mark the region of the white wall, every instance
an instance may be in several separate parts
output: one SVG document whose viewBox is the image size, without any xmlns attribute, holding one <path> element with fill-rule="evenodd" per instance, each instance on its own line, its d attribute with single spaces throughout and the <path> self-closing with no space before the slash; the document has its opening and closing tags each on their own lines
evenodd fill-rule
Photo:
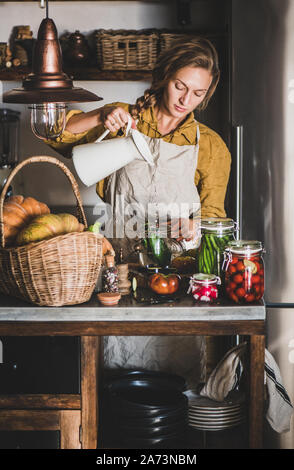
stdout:
<svg viewBox="0 0 294 470">
<path fill-rule="evenodd" d="M 173 28 L 177 26 L 174 0 L 160 2 L 144 1 L 96 1 L 49 2 L 49 15 L 56 24 L 59 36 L 65 32 L 73 32 L 78 29 L 82 33 L 87 35 L 99 28 L 110 29 L 140 29 L 153 27 L 158 28 Z M 19 192 L 36 197 L 51 205 L 62 205 L 71 204 L 74 200 L 67 182 L 58 169 L 40 165 L 31 167 L 24 169 L 20 179 L 22 183 L 19 187 Z M 45 16 L 45 10 L 41 8 L 39 2 L 0 2 L 0 42 L 7 42 L 14 26 L 21 25 L 30 25 L 35 38 L 41 21 Z M 0 107 L 7 107 L 21 111 L 21 131 L 20 160 L 32 155 L 51 155 L 56 156 L 66 163 L 75 175 L 71 161 L 63 158 L 35 137 L 32 133 L 29 122 L 29 110 L 23 105 L 4 105 L 1 99 L 2 93 L 12 88 L 21 86 L 21 82 L 0 82 Z M 74 84 L 92 91 L 105 98 L 99 105 L 118 100 L 128 102 L 134 102 L 148 86 L 148 82 L 82 81 Z M 79 181 L 82 198 L 85 205 L 94 205 L 97 200 L 95 187 L 87 188 Z M 195 22 L 202 22 L 202 16 L 195 11 L 202 2 L 193 2 L 193 17 Z M 95 108 L 98 104 L 92 103 L 78 105 L 79 109 L 87 111 Z M 210 18 L 214 17 L 217 22 L 217 15 L 209 15 Z"/>
</svg>

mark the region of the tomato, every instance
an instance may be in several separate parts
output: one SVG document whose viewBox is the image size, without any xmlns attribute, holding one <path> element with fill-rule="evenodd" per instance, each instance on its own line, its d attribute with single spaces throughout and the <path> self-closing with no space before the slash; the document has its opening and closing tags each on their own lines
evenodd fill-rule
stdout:
<svg viewBox="0 0 294 470">
<path fill-rule="evenodd" d="M 241 298 L 245 296 L 246 292 L 244 288 L 241 287 L 237 289 L 235 293 L 239 298 Z"/>
<path fill-rule="evenodd" d="M 260 276 L 256 274 L 255 273 L 252 277 L 252 284 L 259 284 L 260 282 Z"/>
<path fill-rule="evenodd" d="M 243 276 L 241 274 L 237 274 L 233 277 L 233 281 L 237 284 L 241 283 L 243 280 Z"/>
<path fill-rule="evenodd" d="M 229 286 L 231 290 L 235 290 L 237 286 L 237 284 L 235 282 L 231 281 L 229 285 Z"/>
<path fill-rule="evenodd" d="M 230 262 L 230 264 L 236 264 L 238 262 L 238 258 L 235 257 L 234 256 Z"/>
<path fill-rule="evenodd" d="M 254 287 L 254 291 L 255 289 L 256 294 L 259 294 L 261 289 L 261 286 L 259 284 L 255 284 Z"/>
<path fill-rule="evenodd" d="M 243 262 L 239 260 L 236 265 L 237 272 L 238 271 L 239 271 L 243 272 L 245 269 L 244 264 Z"/>
<path fill-rule="evenodd" d="M 254 294 L 246 294 L 244 298 L 245 298 L 246 302 L 252 302 L 256 299 L 255 298 Z"/>
<path fill-rule="evenodd" d="M 236 273 L 236 267 L 234 265 L 230 265 L 228 269 L 229 274 L 233 274 Z"/>
<path fill-rule="evenodd" d="M 230 298 L 233 300 L 237 303 L 239 303 L 239 300 L 237 296 L 232 292 L 230 294 Z"/>
<path fill-rule="evenodd" d="M 179 286 L 179 276 L 175 274 L 171 274 L 165 275 L 161 273 L 155 273 L 150 277 L 149 281 L 149 285 L 151 289 L 155 292 L 159 294 L 172 294 L 178 290 Z"/>
</svg>

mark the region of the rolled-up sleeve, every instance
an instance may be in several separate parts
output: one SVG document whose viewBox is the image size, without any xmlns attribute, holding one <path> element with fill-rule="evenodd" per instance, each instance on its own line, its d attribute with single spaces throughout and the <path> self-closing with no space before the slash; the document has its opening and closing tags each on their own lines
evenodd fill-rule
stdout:
<svg viewBox="0 0 294 470">
<path fill-rule="evenodd" d="M 81 133 L 75 134 L 71 133 L 66 130 L 64 130 L 62 134 L 53 140 L 46 140 L 45 143 L 62 155 L 68 158 L 72 157 L 71 156 L 71 150 L 73 146 L 77 143 L 83 143 L 87 136 L 88 131 Z M 79 110 L 70 110 L 66 116 L 66 124 L 72 116 L 83 112 Z"/>
<path fill-rule="evenodd" d="M 224 204 L 231 166 L 231 155 L 225 143 L 219 135 L 209 129 L 209 132 L 205 132 L 200 139 L 200 143 L 197 170 L 195 176 L 195 182 L 200 196 L 201 206 L 201 217 L 225 217 L 226 215 Z"/>
</svg>

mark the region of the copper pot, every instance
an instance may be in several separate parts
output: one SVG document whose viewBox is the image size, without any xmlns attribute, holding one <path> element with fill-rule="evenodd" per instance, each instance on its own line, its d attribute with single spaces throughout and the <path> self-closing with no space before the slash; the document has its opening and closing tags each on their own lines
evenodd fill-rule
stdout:
<svg viewBox="0 0 294 470">
<path fill-rule="evenodd" d="M 77 30 L 69 36 L 68 41 L 68 46 L 66 52 L 66 60 L 69 64 L 74 66 L 85 65 L 89 62 L 90 52 L 86 37 Z"/>
</svg>

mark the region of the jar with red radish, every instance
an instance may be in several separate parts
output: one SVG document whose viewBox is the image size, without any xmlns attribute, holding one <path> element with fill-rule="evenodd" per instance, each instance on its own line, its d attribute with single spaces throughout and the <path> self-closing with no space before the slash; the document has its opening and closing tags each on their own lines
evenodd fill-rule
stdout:
<svg viewBox="0 0 294 470">
<path fill-rule="evenodd" d="M 221 284 L 220 278 L 217 276 L 212 274 L 198 273 L 193 275 L 190 279 L 190 283 L 189 288 L 187 293 L 191 292 L 195 300 L 207 302 L 212 302 L 216 300 L 218 296 L 218 288 L 217 286 Z"/>
<path fill-rule="evenodd" d="M 236 303 L 248 303 L 260 300 L 263 296 L 264 292 L 264 264 L 262 256 L 264 251 L 261 241 L 236 240 L 229 243 L 225 251 L 223 268 L 225 272 L 225 290 L 228 297 Z"/>
</svg>

